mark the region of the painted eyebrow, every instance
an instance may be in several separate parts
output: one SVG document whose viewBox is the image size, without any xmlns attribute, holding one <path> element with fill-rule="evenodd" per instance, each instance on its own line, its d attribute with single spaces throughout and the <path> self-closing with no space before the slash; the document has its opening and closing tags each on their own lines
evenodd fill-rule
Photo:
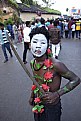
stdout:
<svg viewBox="0 0 81 121">
<path fill-rule="evenodd" d="M 33 38 L 35 39 L 33 40 L 39 40 L 37 39 Z"/>
<path fill-rule="evenodd" d="M 43 41 L 44 43 L 45 39 L 42 39 L 41 42 Z M 33 39 L 38 41 L 38 39 L 34 38 Z"/>
</svg>

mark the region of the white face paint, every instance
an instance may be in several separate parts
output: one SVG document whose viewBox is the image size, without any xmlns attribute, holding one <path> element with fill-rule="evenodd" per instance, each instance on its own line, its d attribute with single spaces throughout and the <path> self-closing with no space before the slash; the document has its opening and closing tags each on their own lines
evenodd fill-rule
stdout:
<svg viewBox="0 0 81 121">
<path fill-rule="evenodd" d="M 46 37 L 42 34 L 37 34 L 33 36 L 31 42 L 31 51 L 34 56 L 39 57 L 40 57 L 46 53 L 47 47 L 47 41 Z"/>
</svg>

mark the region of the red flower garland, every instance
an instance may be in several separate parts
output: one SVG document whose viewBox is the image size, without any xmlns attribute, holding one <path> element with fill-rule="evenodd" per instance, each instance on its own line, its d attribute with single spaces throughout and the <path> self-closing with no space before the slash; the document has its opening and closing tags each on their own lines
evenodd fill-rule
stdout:
<svg viewBox="0 0 81 121">
<path fill-rule="evenodd" d="M 44 68 L 42 69 L 48 69 L 48 70 L 44 75 L 44 82 L 46 82 L 46 84 L 41 84 L 41 85 L 44 90 L 45 91 L 49 91 L 49 87 L 50 88 L 47 84 L 48 82 L 52 82 L 53 73 L 50 71 L 49 72 L 49 67 L 51 69 L 53 67 L 53 63 L 52 63 L 51 59 L 45 59 L 44 64 Z M 43 106 L 44 107 L 43 105 L 39 105 L 40 102 L 41 104 L 41 99 L 38 97 L 34 99 L 34 102 L 37 104 L 33 107 L 32 111 L 35 113 L 42 113 L 44 110 Z M 39 93 L 39 89 L 35 86 L 37 85 L 32 85 L 32 89 L 31 87 L 32 91 L 34 91 L 35 95 L 37 93 Z M 47 53 L 48 53 L 48 57 L 51 57 L 52 55 L 52 50 L 51 52 L 50 48 L 48 48 Z"/>
<path fill-rule="evenodd" d="M 38 97 L 36 98 L 35 98 L 34 102 L 36 103 L 40 103 L 41 101 L 39 97 Z"/>
<path fill-rule="evenodd" d="M 49 71 L 44 74 L 44 78 L 47 80 L 51 79 L 53 77 L 53 73 Z"/>
<path fill-rule="evenodd" d="M 44 64 L 47 68 L 51 67 L 53 64 L 51 60 L 49 59 L 45 59 Z"/>
<path fill-rule="evenodd" d="M 36 85 L 32 85 L 31 89 L 33 92 L 36 88 Z"/>
<path fill-rule="evenodd" d="M 46 91 L 48 91 L 50 87 L 45 84 L 42 84 L 42 88 Z"/>
<path fill-rule="evenodd" d="M 50 48 L 47 49 L 48 54 L 51 54 L 52 52 Z"/>
</svg>

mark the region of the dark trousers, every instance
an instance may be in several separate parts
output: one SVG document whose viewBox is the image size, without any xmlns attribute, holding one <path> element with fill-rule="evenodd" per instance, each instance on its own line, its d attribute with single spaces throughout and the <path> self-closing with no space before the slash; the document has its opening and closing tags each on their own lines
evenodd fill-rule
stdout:
<svg viewBox="0 0 81 121">
<path fill-rule="evenodd" d="M 24 47 L 23 58 L 23 62 L 27 61 L 26 60 L 26 57 L 27 51 L 29 48 L 29 43 L 28 42 L 24 42 Z"/>
<path fill-rule="evenodd" d="M 75 31 L 72 31 L 72 37 L 73 39 L 75 35 Z"/>
<path fill-rule="evenodd" d="M 44 111 L 41 115 L 39 112 L 37 115 L 35 112 L 34 117 L 35 121 L 60 121 L 61 119 L 61 103 L 59 100 L 59 103 L 55 105 L 44 105 Z"/>
<path fill-rule="evenodd" d="M 65 31 L 65 38 L 68 38 L 68 31 Z"/>
<path fill-rule="evenodd" d="M 70 40 L 72 36 L 72 30 L 69 29 L 69 33 L 68 34 Z"/>
<path fill-rule="evenodd" d="M 76 38 L 80 38 L 80 30 L 76 30 Z"/>
<path fill-rule="evenodd" d="M 10 47 L 10 43 L 8 41 L 6 44 L 5 42 L 2 46 L 2 48 L 4 55 L 5 59 L 8 60 L 8 58 L 6 50 L 7 49 L 10 54 L 11 58 L 12 57 L 12 53 Z"/>
</svg>

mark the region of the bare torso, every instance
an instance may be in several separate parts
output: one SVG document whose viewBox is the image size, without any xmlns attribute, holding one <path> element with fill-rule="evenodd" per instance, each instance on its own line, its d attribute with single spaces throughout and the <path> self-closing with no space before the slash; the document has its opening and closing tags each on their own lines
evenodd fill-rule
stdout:
<svg viewBox="0 0 81 121">
<path fill-rule="evenodd" d="M 50 86 L 50 91 L 53 92 L 57 91 L 58 90 L 59 90 L 61 83 L 61 77 L 58 73 L 58 71 L 57 73 L 55 67 L 54 67 L 51 69 L 50 70 L 53 74 L 52 82 L 48 83 L 49 88 Z M 41 69 L 37 70 L 36 71 L 37 67 L 36 69 L 36 64 L 34 63 L 33 65 L 34 69 L 33 74 L 36 75 L 40 76 L 42 79 L 35 78 L 37 82 L 41 85 L 43 82 L 44 84 L 44 75 L 46 71 L 47 73 L 47 69 L 45 70 L 44 71 L 43 66 Z M 40 65 L 42 66 L 43 65 L 43 61 Z M 54 61 L 53 64 L 54 66 Z"/>
</svg>

